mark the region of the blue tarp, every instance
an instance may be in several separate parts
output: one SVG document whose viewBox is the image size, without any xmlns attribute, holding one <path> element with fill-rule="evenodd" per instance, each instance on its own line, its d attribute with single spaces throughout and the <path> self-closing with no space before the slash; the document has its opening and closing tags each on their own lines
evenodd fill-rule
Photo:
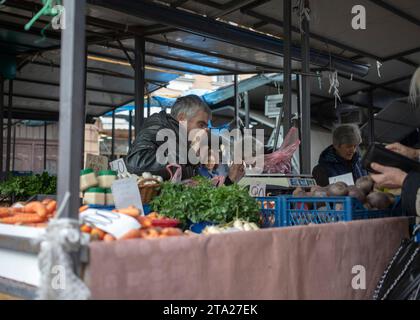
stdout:
<svg viewBox="0 0 420 320">
<path fill-rule="evenodd" d="M 276 82 L 283 82 L 283 74 L 275 73 L 277 74 L 267 74 L 257 75 L 253 77 L 240 81 L 238 85 L 239 93 L 252 90 L 269 83 Z M 201 98 L 211 107 L 218 104 L 233 97 L 234 93 L 234 85 L 228 85 L 228 86 L 220 88 L 217 90 L 201 95 Z M 171 108 L 176 100 L 175 98 L 168 98 L 157 96 L 151 96 L 151 107 Z M 129 111 L 134 110 L 135 106 L 131 104 L 129 104 L 120 108 L 116 109 L 116 113 L 124 111 Z M 149 107 L 146 99 L 145 104 L 146 110 Z M 108 116 L 112 116 L 112 112 L 110 112 L 105 115 Z M 292 80 L 296 80 L 296 76 L 292 75 Z"/>
</svg>

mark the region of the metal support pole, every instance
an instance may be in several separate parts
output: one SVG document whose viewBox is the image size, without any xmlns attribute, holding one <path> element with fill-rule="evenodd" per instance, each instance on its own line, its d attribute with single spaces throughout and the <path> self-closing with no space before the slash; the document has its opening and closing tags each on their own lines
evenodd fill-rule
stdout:
<svg viewBox="0 0 420 320">
<path fill-rule="evenodd" d="M 283 32 L 284 42 L 283 67 L 283 73 L 284 77 L 283 84 L 283 113 L 284 117 L 282 122 L 280 114 L 277 123 L 275 135 L 275 139 L 273 151 L 277 149 L 279 135 L 280 131 L 280 127 L 283 121 L 283 134 L 287 134 L 291 126 L 291 103 L 292 99 L 291 76 L 292 67 L 291 54 L 291 29 L 292 7 L 291 0 L 283 0 L 284 28 L 283 27 L 284 33 Z"/>
<path fill-rule="evenodd" d="M 128 138 L 128 145 L 129 149 L 131 148 L 132 138 L 132 111 L 129 111 L 129 121 Z"/>
<path fill-rule="evenodd" d="M 12 171 L 15 171 L 15 166 L 16 150 L 16 129 L 17 123 L 14 124 L 13 135 L 13 148 L 12 155 L 13 153 L 12 160 Z"/>
<path fill-rule="evenodd" d="M 149 93 L 147 100 L 148 109 L 147 110 L 147 117 L 149 118 L 151 114 L 151 97 Z"/>
<path fill-rule="evenodd" d="M 245 113 L 245 128 L 249 129 L 250 125 L 250 111 L 249 98 L 248 91 L 245 91 L 243 94 L 244 103 Z"/>
<path fill-rule="evenodd" d="M 115 158 L 115 109 L 112 113 L 112 128 L 111 139 L 112 137 L 111 144 L 111 160 L 114 160 Z"/>
<path fill-rule="evenodd" d="M 297 109 L 298 119 L 297 124 L 299 136 L 299 139 L 302 141 L 302 130 L 303 132 L 302 123 L 302 75 L 297 75 L 296 80 L 296 87 L 297 87 L 295 92 L 297 92 Z M 302 143 L 299 146 L 299 173 L 302 173 L 303 157 L 302 152 L 303 148 Z"/>
<path fill-rule="evenodd" d="M 10 172 L 11 156 L 11 142 L 12 134 L 11 130 L 12 124 L 12 118 L 13 98 L 13 80 L 9 80 L 9 89 L 8 110 L 7 131 L 7 135 L 6 156 L 6 177 L 8 176 Z"/>
<path fill-rule="evenodd" d="M 145 77 L 145 41 L 144 37 L 135 36 L 135 41 L 135 135 L 137 136 L 140 128 L 143 123 L 144 119 L 144 99 Z"/>
<path fill-rule="evenodd" d="M 369 144 L 370 144 L 374 143 L 375 139 L 374 130 L 374 112 L 373 108 L 374 102 L 373 93 L 374 95 L 374 90 L 370 90 L 368 94 L 369 95 L 369 99 L 368 118 L 368 129 L 369 135 L 368 140 Z"/>
<path fill-rule="evenodd" d="M 240 106 L 240 101 L 238 85 L 238 76 L 236 73 L 234 76 L 234 97 L 235 101 L 234 110 L 234 120 L 236 128 L 239 128 L 240 118 L 239 110 Z"/>
<path fill-rule="evenodd" d="M 79 196 L 80 188 L 80 177 L 82 149 L 81 142 L 83 138 L 83 131 L 81 119 L 84 119 L 85 113 L 84 97 L 85 85 L 85 66 L 86 62 L 85 47 L 85 0 L 64 0 L 64 5 L 66 12 L 66 26 L 62 31 L 61 44 L 60 95 L 59 124 L 59 145 L 58 180 L 57 185 L 58 201 L 61 205 L 67 192 L 70 196 L 67 204 L 64 208 L 61 217 L 78 219 L 78 210 L 80 206 L 80 200 Z"/>
<path fill-rule="evenodd" d="M 311 102 L 310 100 L 311 96 L 310 87 L 311 79 L 308 75 L 310 72 L 310 27 L 309 22 L 305 17 L 302 23 L 302 29 L 303 31 L 301 36 L 302 48 L 302 70 L 303 74 L 300 79 L 301 93 L 301 147 L 302 145 L 301 154 L 301 174 L 311 174 Z M 309 1 L 305 0 L 305 7 L 309 7 Z"/>
<path fill-rule="evenodd" d="M 0 125 L 1 123 L 0 137 L 0 181 L 2 181 L 4 176 L 3 155 L 3 149 L 4 137 L 3 133 L 4 119 L 4 79 L 2 75 L 0 75 Z"/>
<path fill-rule="evenodd" d="M 45 120 L 44 125 L 44 165 L 43 167 L 45 172 L 47 169 L 47 123 Z"/>
</svg>

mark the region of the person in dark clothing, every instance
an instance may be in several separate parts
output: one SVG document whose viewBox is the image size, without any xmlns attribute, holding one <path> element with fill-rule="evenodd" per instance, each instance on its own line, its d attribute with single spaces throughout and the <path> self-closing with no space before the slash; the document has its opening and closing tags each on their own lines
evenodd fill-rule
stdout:
<svg viewBox="0 0 420 320">
<path fill-rule="evenodd" d="M 393 189 L 401 188 L 401 201 L 403 213 L 408 216 L 420 215 L 420 173 L 415 171 L 405 172 L 397 168 L 384 166 L 377 163 L 372 163 L 370 167 L 378 173 L 370 175 L 376 184 L 382 187 Z M 398 143 L 394 143 L 386 146 L 390 150 L 401 154 L 416 161 L 420 160 L 420 150 L 411 148 Z"/>
<path fill-rule="evenodd" d="M 361 142 L 361 137 L 359 129 L 355 126 L 351 125 L 341 125 L 334 130 L 333 135 L 333 144 L 325 149 L 321 154 L 319 160 L 318 165 L 314 167 L 312 174 L 318 185 L 323 186 L 327 186 L 329 183 L 329 178 L 345 174 L 352 173 L 353 179 L 355 181 L 359 178 L 368 174 L 366 170 L 363 169 L 359 152 L 357 150 L 358 146 Z"/>
<path fill-rule="evenodd" d="M 166 141 L 158 141 L 157 135 L 161 130 L 168 129 L 172 131 L 175 137 L 176 158 L 175 162 L 181 165 L 182 169 L 182 179 L 188 179 L 195 175 L 197 166 L 189 163 L 180 163 L 180 133 L 180 125 L 182 125 L 187 137 L 193 129 L 208 132 L 208 122 L 211 117 L 211 111 L 207 104 L 199 97 L 195 95 L 189 95 L 177 99 L 171 110 L 171 114 L 168 114 L 164 111 L 154 114 L 145 120 L 138 134 L 125 159 L 127 169 L 130 173 L 139 174 L 146 172 L 161 176 L 166 180 L 170 178 L 169 172 L 165 169 L 168 163 L 160 163 L 157 158 L 157 154 L 159 147 L 163 145 Z M 184 141 L 186 145 L 190 145 L 189 141 Z"/>
<path fill-rule="evenodd" d="M 188 179 L 198 174 L 199 163 L 193 165 L 189 160 L 188 155 L 181 155 L 182 151 L 190 151 L 192 147 L 197 153 L 200 149 L 200 138 L 208 134 L 208 123 L 211 117 L 211 110 L 205 102 L 199 97 L 195 95 L 189 95 L 177 99 L 171 110 L 171 114 L 168 114 L 164 111 L 154 114 L 144 121 L 135 140 L 126 157 L 125 161 L 128 172 L 139 175 L 145 172 L 149 172 L 154 175 L 158 175 L 166 180 L 170 179 L 170 175 L 166 168 L 167 164 L 171 164 L 175 163 L 180 165 L 182 170 L 182 179 Z M 228 176 L 225 183 L 230 183 L 239 181 L 244 174 L 244 169 L 242 164 L 234 164 L 229 168 Z M 158 153 L 165 143 L 174 149 L 164 154 L 164 158 L 167 157 L 166 162 L 159 158 Z M 163 136 L 170 131 L 174 136 L 174 141 L 167 142 L 168 139 L 158 139 L 158 132 L 162 133 L 165 129 Z M 191 139 L 191 141 L 187 141 L 187 137 Z"/>
</svg>

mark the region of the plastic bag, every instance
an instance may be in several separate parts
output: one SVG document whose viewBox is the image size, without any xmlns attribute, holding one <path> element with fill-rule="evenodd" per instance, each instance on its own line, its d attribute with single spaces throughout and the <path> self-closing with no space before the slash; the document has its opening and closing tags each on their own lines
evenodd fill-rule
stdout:
<svg viewBox="0 0 420 320">
<path fill-rule="evenodd" d="M 176 164 L 170 164 L 166 166 L 166 170 L 169 172 L 170 176 L 170 181 L 173 183 L 180 183 L 182 179 L 182 168 L 180 165 Z M 172 168 L 176 168 L 175 173 L 173 173 Z"/>
<path fill-rule="evenodd" d="M 280 148 L 274 152 L 266 155 L 264 155 L 264 166 L 263 173 L 279 173 L 286 174 L 291 173 L 292 169 L 291 162 L 293 155 L 296 151 L 300 144 L 298 128 L 292 127 L 289 131 L 284 140 Z"/>
</svg>

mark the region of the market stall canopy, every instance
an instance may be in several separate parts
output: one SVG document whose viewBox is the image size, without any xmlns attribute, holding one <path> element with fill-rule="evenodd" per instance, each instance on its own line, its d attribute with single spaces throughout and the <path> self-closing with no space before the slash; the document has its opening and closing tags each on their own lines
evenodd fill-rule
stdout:
<svg viewBox="0 0 420 320">
<path fill-rule="evenodd" d="M 414 107 L 408 103 L 407 99 L 401 99 L 395 101 L 375 115 L 374 120 L 374 125 L 375 133 L 374 131 L 375 141 L 383 143 L 392 143 L 396 141 L 401 141 L 404 139 L 420 127 L 420 107 Z M 368 129 L 366 125 L 361 128 L 364 137 L 368 137 Z M 417 106 L 420 102 L 420 99 L 417 100 Z"/>
<path fill-rule="evenodd" d="M 134 36 L 145 37 L 147 93 L 153 91 L 184 73 L 207 75 L 248 74 L 281 72 L 283 67 L 283 0 L 168 0 L 162 1 L 88 0 L 87 11 L 88 74 L 87 79 L 87 109 L 90 116 L 99 116 L 134 99 L 134 82 L 131 64 L 134 57 Z M 370 104 L 369 93 L 373 92 L 373 105 L 381 109 L 394 99 L 406 96 L 409 80 L 415 68 L 420 62 L 420 49 L 418 42 L 420 23 L 420 3 L 415 0 L 344 0 L 340 1 L 318 0 L 310 2 L 311 70 L 319 74 L 311 80 L 312 109 L 322 112 L 334 106 L 334 98 L 330 89 L 329 77 L 334 70 L 338 71 L 339 93 L 344 103 L 365 107 Z M 19 55 L 17 76 L 24 79 L 16 82 L 16 107 L 23 111 L 30 110 L 42 111 L 48 114 L 57 109 L 57 80 L 59 62 L 57 56 L 59 46 L 60 32 L 51 30 L 44 32 L 45 37 L 41 37 L 41 31 L 50 20 L 44 17 L 36 22 L 27 33 L 22 27 L 42 6 L 38 0 L 7 0 L 0 10 L 0 51 Z M 292 68 L 299 73 L 301 56 L 299 18 L 294 14 L 292 29 Z M 365 6 L 367 14 L 367 30 L 354 30 L 352 26 L 352 8 L 356 5 Z M 43 79 L 43 83 L 27 82 L 25 76 L 34 81 Z M 50 71 L 53 83 L 46 83 Z"/>
</svg>

